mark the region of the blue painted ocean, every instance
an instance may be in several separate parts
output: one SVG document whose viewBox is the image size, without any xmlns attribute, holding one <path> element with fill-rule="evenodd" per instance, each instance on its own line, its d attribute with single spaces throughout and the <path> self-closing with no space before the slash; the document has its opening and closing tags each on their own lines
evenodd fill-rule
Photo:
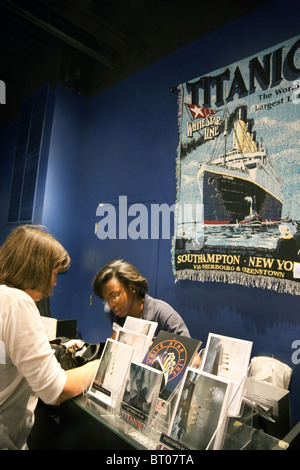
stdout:
<svg viewBox="0 0 300 470">
<path fill-rule="evenodd" d="M 245 247 L 271 249 L 271 250 L 276 248 L 280 233 L 278 227 L 279 225 L 275 224 L 275 225 L 250 226 L 230 225 L 219 226 L 209 225 L 204 225 L 204 245 L 234 247 Z M 291 232 L 293 235 L 296 231 L 295 225 L 292 223 L 288 223 Z"/>
<path fill-rule="evenodd" d="M 257 248 L 265 250 L 272 250 L 276 249 L 277 243 L 280 237 L 279 226 L 281 224 L 268 224 L 259 226 L 235 225 L 204 225 L 197 223 L 197 230 L 195 230 L 195 224 L 191 231 L 191 225 L 184 227 L 184 224 L 180 224 L 186 236 L 184 237 L 186 241 L 194 242 L 197 241 L 202 245 L 212 247 L 241 248 Z M 292 235 L 296 232 L 296 227 L 295 222 L 283 223 L 288 226 Z M 191 245 L 189 249 L 193 249 Z"/>
</svg>

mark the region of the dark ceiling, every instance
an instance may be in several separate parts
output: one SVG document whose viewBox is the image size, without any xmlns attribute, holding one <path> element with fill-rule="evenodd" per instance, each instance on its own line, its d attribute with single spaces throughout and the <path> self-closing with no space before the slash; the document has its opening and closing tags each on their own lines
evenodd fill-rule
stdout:
<svg viewBox="0 0 300 470">
<path fill-rule="evenodd" d="M 1 107 L 1 124 L 15 116 L 23 100 L 45 82 L 49 82 L 51 86 L 60 83 L 88 96 L 92 96 L 170 53 L 233 20 L 266 2 L 266 0 L 215 0 L 210 2 L 204 0 L 29 0 L 0 0 L 1 14 L 0 45 L 0 79 L 6 83 L 6 105 Z"/>
</svg>

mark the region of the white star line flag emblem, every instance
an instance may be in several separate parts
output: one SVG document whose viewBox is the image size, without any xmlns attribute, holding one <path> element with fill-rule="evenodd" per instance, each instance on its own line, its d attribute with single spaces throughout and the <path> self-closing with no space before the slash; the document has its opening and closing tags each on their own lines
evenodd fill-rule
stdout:
<svg viewBox="0 0 300 470">
<path fill-rule="evenodd" d="M 205 118 L 210 114 L 214 114 L 219 111 L 215 111 L 211 109 L 204 107 L 199 106 L 201 105 L 188 104 L 186 103 L 192 115 L 193 119 L 194 120 L 200 118 Z"/>
</svg>

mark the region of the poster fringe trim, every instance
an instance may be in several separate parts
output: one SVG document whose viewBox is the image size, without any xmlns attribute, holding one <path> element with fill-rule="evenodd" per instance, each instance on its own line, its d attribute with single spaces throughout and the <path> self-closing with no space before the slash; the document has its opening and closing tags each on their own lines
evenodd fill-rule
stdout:
<svg viewBox="0 0 300 470">
<path fill-rule="evenodd" d="M 235 284 L 244 286 L 261 288 L 275 291 L 279 293 L 286 293 L 294 295 L 300 295 L 300 283 L 290 281 L 290 280 L 267 278 L 264 276 L 256 276 L 254 277 L 248 274 L 242 273 L 232 273 L 216 272 L 211 270 L 203 271 L 196 271 L 187 269 L 185 270 L 177 271 L 175 274 L 175 283 L 181 280 L 186 280 L 206 282 L 225 282 L 229 284 Z"/>
</svg>

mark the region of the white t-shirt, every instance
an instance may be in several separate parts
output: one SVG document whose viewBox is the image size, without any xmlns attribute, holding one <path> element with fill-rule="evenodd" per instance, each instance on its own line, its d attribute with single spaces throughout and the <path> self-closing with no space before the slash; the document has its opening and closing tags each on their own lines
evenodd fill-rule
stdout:
<svg viewBox="0 0 300 470">
<path fill-rule="evenodd" d="M 21 449 L 26 445 L 29 434 L 34 422 L 34 411 L 37 403 L 38 397 L 47 404 L 54 404 L 63 390 L 66 380 L 66 373 L 57 361 L 51 348 L 41 321 L 39 312 L 32 298 L 22 290 L 11 288 L 0 284 L 0 449 Z"/>
</svg>

